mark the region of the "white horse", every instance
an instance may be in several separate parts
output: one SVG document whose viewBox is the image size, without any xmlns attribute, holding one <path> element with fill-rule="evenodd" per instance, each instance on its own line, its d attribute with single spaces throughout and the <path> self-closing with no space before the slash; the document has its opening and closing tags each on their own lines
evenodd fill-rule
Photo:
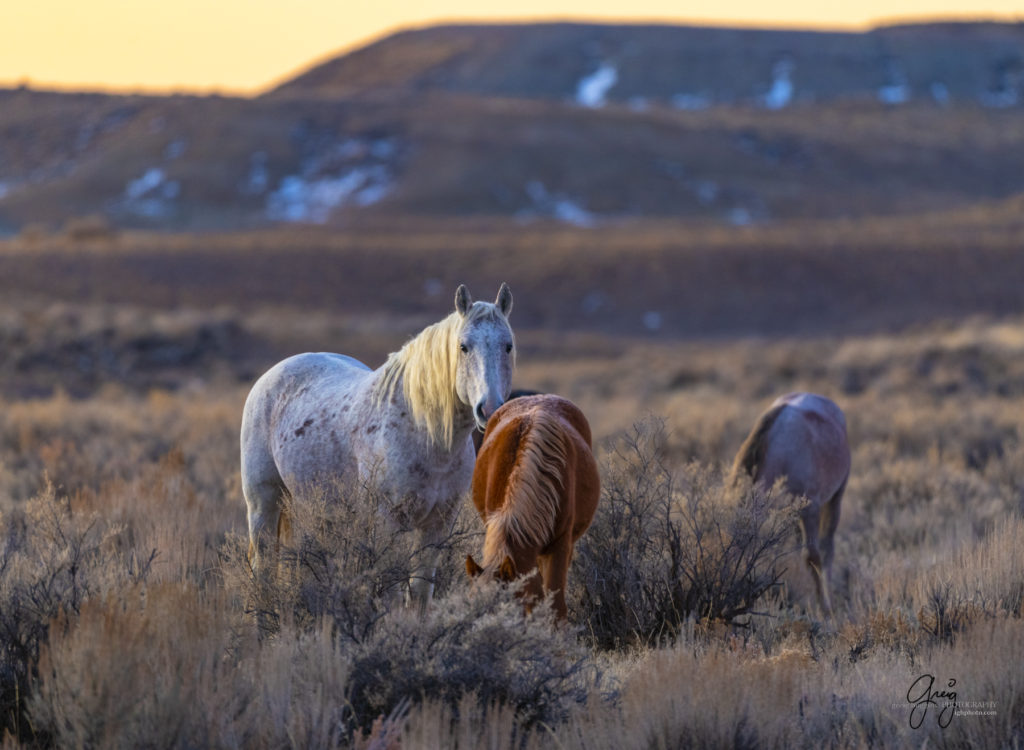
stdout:
<svg viewBox="0 0 1024 750">
<path fill-rule="evenodd" d="M 270 368 L 254 385 L 245 403 L 241 429 L 241 474 L 248 515 L 250 561 L 257 570 L 269 533 L 275 533 L 275 550 L 282 530 L 282 498 L 312 487 L 371 481 L 385 494 L 396 521 L 409 522 L 418 529 L 423 547 L 430 550 L 450 529 L 472 477 L 475 456 L 469 433 L 475 428 L 483 430 L 489 417 L 508 398 L 515 359 L 515 341 L 508 321 L 513 296 L 503 282 L 494 303 L 473 302 L 464 284 L 455 291 L 455 313 L 421 331 L 375 371 L 352 357 L 329 353 L 306 353 L 291 357 Z M 423 607 L 432 595 L 436 551 L 410 581 L 412 599 Z"/>
</svg>

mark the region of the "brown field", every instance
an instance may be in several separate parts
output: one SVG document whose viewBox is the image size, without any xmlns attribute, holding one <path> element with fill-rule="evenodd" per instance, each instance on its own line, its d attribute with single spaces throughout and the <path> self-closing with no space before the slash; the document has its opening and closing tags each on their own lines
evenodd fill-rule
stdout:
<svg viewBox="0 0 1024 750">
<path fill-rule="evenodd" d="M 21 236 L 0 246 L 0 716 L 4 747 L 355 747 L 359 748 L 1020 747 L 1024 742 L 1024 307 L 1020 293 L 1022 228 L 1018 202 L 953 215 L 858 223 L 789 224 L 762 230 L 697 229 L 649 222 L 594 231 L 488 222 L 364 224 L 342 232 L 304 230 L 208 235 Z M 570 581 L 570 628 L 556 631 L 541 617 L 524 622 L 508 591 L 471 589 L 459 561 L 480 546 L 480 523 L 469 507 L 446 546 L 436 602 L 422 619 L 401 606 L 401 583 L 416 551 L 408 535 L 387 531 L 371 513 L 296 499 L 294 543 L 284 552 L 290 573 L 274 584 L 252 579 L 246 566 L 237 441 L 242 404 L 251 381 L 275 360 L 297 351 L 323 349 L 355 354 L 374 366 L 411 334 L 448 311 L 457 281 L 488 298 L 503 278 L 511 283 L 520 359 L 515 385 L 559 393 L 579 403 L 593 425 L 605 487 L 599 517 L 579 546 Z M 755 418 L 776 394 L 809 389 L 832 396 L 847 413 L 854 456 L 833 569 L 835 621 L 822 623 L 808 595 L 810 587 L 780 509 L 761 508 L 751 539 L 768 541 L 747 576 L 729 568 L 741 508 L 724 505 L 721 474 Z M 926 673 L 974 714 L 940 717 L 941 705 L 912 715 L 907 691 Z M 680 600 L 666 571 L 676 562 L 697 581 Z M 746 613 L 723 621 L 724 601 L 744 601 Z M 642 324 L 650 311 L 662 315 L 659 327 Z"/>
</svg>

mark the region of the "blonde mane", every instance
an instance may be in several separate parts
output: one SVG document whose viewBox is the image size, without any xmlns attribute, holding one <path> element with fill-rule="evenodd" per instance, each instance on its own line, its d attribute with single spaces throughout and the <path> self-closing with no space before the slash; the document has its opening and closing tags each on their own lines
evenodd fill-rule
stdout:
<svg viewBox="0 0 1024 750">
<path fill-rule="evenodd" d="M 459 402 L 456 390 L 459 338 L 463 326 L 488 316 L 500 316 L 493 305 L 477 302 L 472 305 L 465 317 L 455 311 L 439 322 L 427 327 L 396 352 L 390 354 L 384 366 L 384 373 L 376 395 L 377 404 L 381 405 L 392 397 L 400 382 L 404 397 L 416 424 L 426 429 L 432 441 L 448 450 L 452 448 L 455 417 Z"/>
<path fill-rule="evenodd" d="M 526 433 L 520 446 L 518 458 L 505 486 L 505 496 L 501 508 L 490 515 L 487 521 L 483 555 L 484 569 L 492 569 L 510 555 L 509 545 L 544 547 L 550 540 L 562 501 L 561 495 L 564 490 L 564 476 L 568 458 L 563 428 L 558 417 L 542 412 L 537 412 L 525 418 L 529 420 Z"/>
</svg>

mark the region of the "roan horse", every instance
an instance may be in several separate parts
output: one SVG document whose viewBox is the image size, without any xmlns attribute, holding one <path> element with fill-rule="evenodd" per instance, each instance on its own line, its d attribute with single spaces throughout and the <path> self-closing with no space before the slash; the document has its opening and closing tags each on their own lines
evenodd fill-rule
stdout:
<svg viewBox="0 0 1024 750">
<path fill-rule="evenodd" d="M 800 512 L 807 561 L 823 612 L 829 616 L 832 610 L 829 588 L 834 549 L 834 535 L 839 522 L 841 502 L 849 474 L 851 462 L 844 414 L 834 402 L 822 396 L 810 393 L 791 393 L 780 397 L 760 416 L 735 458 L 730 481 L 734 486 L 742 473 L 767 487 L 784 477 L 785 489 L 795 497 L 807 499 L 807 504 Z"/>
<path fill-rule="evenodd" d="M 466 560 L 467 572 L 473 577 L 485 572 L 507 582 L 523 574 L 531 574 L 522 591 L 527 612 L 544 592 L 553 592 L 556 617 L 566 619 L 565 587 L 574 544 L 588 528 L 595 513 L 600 492 L 600 480 L 591 448 L 591 429 L 583 414 L 571 401 L 552 395 L 537 395 L 512 399 L 495 412 L 488 424 L 471 483 L 474 503 L 486 526 L 482 567 L 469 555 Z"/>
<path fill-rule="evenodd" d="M 417 528 L 423 548 L 432 550 L 450 529 L 472 477 L 474 454 L 469 432 L 485 428 L 488 419 L 508 396 L 515 359 L 514 337 L 508 321 L 513 299 L 507 285 L 502 284 L 494 303 L 474 302 L 463 285 L 455 293 L 455 312 L 420 332 L 374 371 L 352 357 L 329 353 L 309 353 L 293 356 L 272 367 L 255 383 L 245 403 L 241 431 L 241 475 L 248 516 L 250 559 L 257 570 L 270 534 L 275 534 L 274 550 L 287 523 L 281 512 L 283 498 L 310 488 L 372 482 L 385 494 L 393 518 Z M 432 595 L 436 554 L 429 556 L 410 583 L 411 598 L 423 607 Z"/>
</svg>

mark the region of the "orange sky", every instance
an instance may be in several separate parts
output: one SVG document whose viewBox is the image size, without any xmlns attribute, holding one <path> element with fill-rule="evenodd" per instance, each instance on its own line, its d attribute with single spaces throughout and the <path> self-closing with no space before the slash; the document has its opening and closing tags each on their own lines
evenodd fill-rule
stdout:
<svg viewBox="0 0 1024 750">
<path fill-rule="evenodd" d="M 862 0 L 857 3 L 834 4 L 801 0 L 737 0 L 721 6 L 683 0 L 633 0 L 627 3 L 607 0 L 518 0 L 514 3 L 461 0 L 295 0 L 33 0 L 0 0 L 0 87 L 26 82 L 39 86 L 96 89 L 255 93 L 315 62 L 398 28 L 454 20 L 484 21 L 549 19 L 809 27 L 857 29 L 888 21 L 940 17 L 1024 20 L 1022 0 Z"/>
</svg>

